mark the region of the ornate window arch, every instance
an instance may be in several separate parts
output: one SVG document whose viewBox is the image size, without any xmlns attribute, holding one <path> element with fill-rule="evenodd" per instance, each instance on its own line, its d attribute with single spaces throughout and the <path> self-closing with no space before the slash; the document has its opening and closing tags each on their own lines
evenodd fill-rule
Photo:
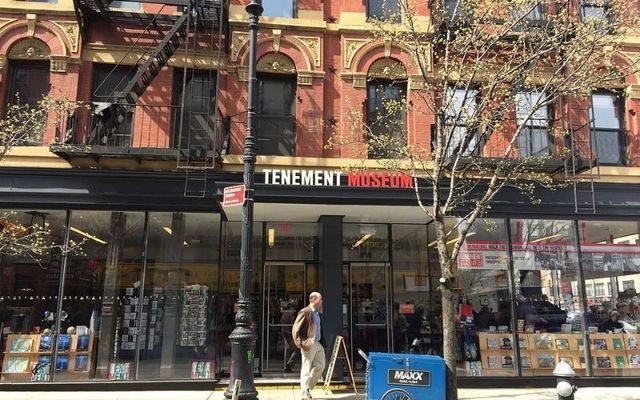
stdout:
<svg viewBox="0 0 640 400">
<path fill-rule="evenodd" d="M 279 52 L 277 53 L 267 53 L 258 60 L 256 67 L 257 72 L 265 73 L 282 74 L 292 75 L 297 73 L 294 62 L 287 56 Z"/>
</svg>

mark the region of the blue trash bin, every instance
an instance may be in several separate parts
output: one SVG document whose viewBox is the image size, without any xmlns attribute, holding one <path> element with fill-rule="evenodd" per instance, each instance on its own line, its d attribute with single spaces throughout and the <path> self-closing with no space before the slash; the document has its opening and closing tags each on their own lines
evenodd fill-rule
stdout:
<svg viewBox="0 0 640 400">
<path fill-rule="evenodd" d="M 408 354 L 378 353 L 371 352 L 368 357 L 367 378 L 367 400 L 446 400 L 446 376 L 444 359 L 437 356 Z"/>
</svg>

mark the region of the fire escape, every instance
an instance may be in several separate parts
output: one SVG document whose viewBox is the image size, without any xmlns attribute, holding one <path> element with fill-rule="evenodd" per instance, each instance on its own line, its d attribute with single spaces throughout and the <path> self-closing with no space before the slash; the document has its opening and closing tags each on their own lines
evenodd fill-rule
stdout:
<svg viewBox="0 0 640 400">
<path fill-rule="evenodd" d="M 561 96 L 556 103 L 558 110 L 552 131 L 562 132 L 554 139 L 563 143 L 557 143 L 550 156 L 540 160 L 533 160 L 528 169 L 545 174 L 565 183 L 572 190 L 574 213 L 579 214 L 596 214 L 596 182 L 600 177 L 600 167 L 593 143 L 593 134 L 595 130 L 593 107 L 588 101 L 571 96 Z M 462 12 L 462 0 L 445 0 L 441 3 L 434 0 L 430 0 L 429 5 L 434 12 L 433 17 L 435 34 L 445 35 L 448 29 L 453 32 L 470 24 L 472 16 Z M 544 27 L 547 12 L 576 12 L 564 3 L 552 1 L 538 3 L 525 21 L 528 25 L 514 32 L 521 32 L 528 29 L 540 29 Z M 486 155 L 479 156 L 461 157 L 462 169 L 469 165 L 493 166 L 503 158 Z M 432 125 L 432 134 L 438 126 Z M 453 157 L 444 162 L 452 163 Z"/>
<path fill-rule="evenodd" d="M 133 159 L 141 163 L 146 160 L 176 161 L 176 169 L 185 172 L 185 196 L 203 197 L 207 191 L 207 172 L 214 169 L 220 164 L 228 146 L 228 118 L 223 117 L 218 107 L 218 88 L 221 60 L 228 47 L 228 0 L 137 0 L 115 3 L 111 0 L 74 0 L 77 16 L 85 44 L 91 42 L 89 25 L 95 22 L 107 24 L 115 29 L 127 28 L 137 32 L 126 38 L 130 44 L 125 54 L 93 89 L 91 110 L 76 117 L 74 133 L 51 147 L 52 151 L 69 160 L 76 158 L 90 158 L 97 162 L 106 158 Z M 151 104 L 140 99 L 173 57 L 182 61 L 183 67 L 174 67 L 174 81 L 173 100 L 166 99 L 163 104 Z M 217 68 L 195 69 L 196 61 L 205 59 Z M 101 85 L 110 80 L 114 89 L 105 94 Z M 139 10 L 129 10 L 130 5 L 139 6 Z"/>
</svg>

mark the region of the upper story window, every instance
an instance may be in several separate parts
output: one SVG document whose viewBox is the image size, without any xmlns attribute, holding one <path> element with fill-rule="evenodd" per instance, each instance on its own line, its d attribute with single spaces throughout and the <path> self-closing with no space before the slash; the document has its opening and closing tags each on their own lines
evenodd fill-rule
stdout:
<svg viewBox="0 0 640 400">
<path fill-rule="evenodd" d="M 521 129 L 517 137 L 518 153 L 520 157 L 549 155 L 550 151 L 549 124 L 549 112 L 548 107 L 544 100 L 546 94 L 534 92 L 522 92 L 517 94 L 515 99 L 516 107 L 516 120 L 518 125 Z"/>
<path fill-rule="evenodd" d="M 398 154 L 398 150 L 406 145 L 406 106 L 407 86 L 406 81 L 399 81 L 388 79 L 372 79 L 367 86 L 367 126 L 371 135 L 368 156 L 372 158 L 391 158 Z"/>
<path fill-rule="evenodd" d="M 263 8 L 262 16 L 274 17 L 296 18 L 296 0 L 263 0 L 262 4 Z"/>
<path fill-rule="evenodd" d="M 617 165 L 624 165 L 625 159 L 625 146 L 623 134 L 622 103 L 620 98 L 617 94 L 610 92 L 600 92 L 592 94 L 592 107 L 590 111 L 590 118 L 593 120 L 592 125 L 591 140 L 592 148 L 600 164 Z"/>
<path fill-rule="evenodd" d="M 206 157 L 206 151 L 213 149 L 213 131 L 216 119 L 215 106 L 216 80 L 216 70 L 206 70 L 190 69 L 186 71 L 186 81 L 183 69 L 176 69 L 174 75 L 173 98 L 173 116 L 174 146 L 184 150 L 189 149 L 191 159 L 200 159 Z M 181 103 L 185 107 L 180 107 Z"/>
<path fill-rule="evenodd" d="M 480 148 L 477 135 L 477 130 L 469 126 L 476 117 L 478 95 L 478 91 L 474 89 L 460 89 L 450 88 L 446 91 L 445 100 L 446 110 L 444 123 L 447 134 L 451 133 L 451 139 L 445 153 L 446 158 L 460 153 L 464 156 L 469 156 L 479 153 Z"/>
<path fill-rule="evenodd" d="M 580 10 L 583 20 L 590 18 L 602 19 L 606 17 L 607 13 L 607 5 L 608 1 L 604 0 L 582 0 L 580 3 Z"/>
<path fill-rule="evenodd" d="M 141 4 L 140 2 L 130 1 L 124 1 L 114 0 L 109 4 L 109 8 L 112 9 L 118 9 L 135 10 L 133 11 L 141 10 Z"/>
<path fill-rule="evenodd" d="M 117 146 L 129 147 L 131 143 L 134 116 L 133 105 L 131 110 L 123 116 L 114 115 L 112 109 L 108 107 L 116 100 L 117 92 L 123 90 L 136 71 L 135 67 L 122 65 L 118 66 L 107 64 L 95 64 L 93 78 L 92 102 L 94 106 L 91 123 L 91 130 L 88 144 L 94 145 Z"/>
<path fill-rule="evenodd" d="M 399 0 L 367 0 L 367 18 L 378 19 L 393 22 L 400 22 L 401 18 L 401 11 L 399 3 Z"/>
<path fill-rule="evenodd" d="M 27 106 L 30 109 L 37 107 L 40 100 L 49 93 L 50 88 L 49 84 L 50 68 L 48 61 L 33 61 L 9 60 L 9 66 L 7 102 L 10 104 L 18 104 Z M 39 121 L 33 121 L 33 133 L 29 133 L 29 137 L 21 138 L 25 143 L 20 144 L 41 144 L 43 137 L 44 119 Z"/>
<path fill-rule="evenodd" d="M 295 156 L 296 125 L 295 120 L 295 104 L 297 84 L 295 75 L 259 73 L 258 78 L 258 117 L 256 134 L 258 145 L 258 154 L 266 155 Z"/>
</svg>

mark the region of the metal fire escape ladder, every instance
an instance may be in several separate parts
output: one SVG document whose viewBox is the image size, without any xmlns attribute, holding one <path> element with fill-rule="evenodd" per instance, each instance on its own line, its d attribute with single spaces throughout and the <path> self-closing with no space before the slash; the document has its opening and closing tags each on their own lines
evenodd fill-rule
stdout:
<svg viewBox="0 0 640 400">
<path fill-rule="evenodd" d="M 186 23 L 189 17 L 188 11 L 181 15 L 171 29 L 160 41 L 156 47 L 141 65 L 139 65 L 136 73 L 123 89 L 115 95 L 118 99 L 117 103 L 127 106 L 136 103 L 138 99 L 144 92 L 155 78 L 159 74 L 163 67 L 167 65 L 170 59 L 186 37 Z"/>
<path fill-rule="evenodd" d="M 592 105 L 586 107 L 571 107 L 567 103 L 566 108 L 565 116 L 568 116 L 567 121 L 568 126 L 567 132 L 569 136 L 570 152 L 567 162 L 567 177 L 571 182 L 573 187 L 574 203 L 574 212 L 580 214 L 588 213 L 595 214 L 596 210 L 595 181 L 600 175 L 600 168 L 593 147 L 592 139 L 595 128 Z M 574 114 L 582 116 L 587 115 L 589 119 L 584 123 L 575 124 L 573 118 Z"/>
<path fill-rule="evenodd" d="M 178 148 L 177 169 L 185 171 L 184 197 L 205 197 L 207 192 L 208 171 L 214 169 L 218 158 L 217 152 L 217 141 L 220 130 L 221 119 L 219 118 L 217 105 L 219 92 L 220 70 L 223 40 L 223 25 L 221 19 L 221 9 L 217 14 L 211 6 L 217 3 L 210 0 L 202 0 L 196 9 L 194 23 L 189 25 L 189 30 L 193 26 L 193 40 L 188 40 L 186 44 L 186 61 L 183 76 L 183 84 L 180 119 L 180 123 L 177 142 Z M 203 41 L 198 38 L 209 38 L 208 50 L 210 54 L 210 65 L 214 60 L 214 49 L 217 49 L 217 66 L 216 71 L 208 70 L 207 86 L 198 90 L 194 87 L 195 70 L 189 67 L 195 53 Z M 193 111 L 193 103 L 206 104 L 206 112 L 199 110 Z M 190 73 L 190 82 L 187 87 L 187 78 Z M 214 41 L 216 34 L 218 39 L 215 46 Z M 190 101 L 186 101 L 186 96 L 190 96 Z M 212 93 L 214 98 L 212 102 Z"/>
</svg>

